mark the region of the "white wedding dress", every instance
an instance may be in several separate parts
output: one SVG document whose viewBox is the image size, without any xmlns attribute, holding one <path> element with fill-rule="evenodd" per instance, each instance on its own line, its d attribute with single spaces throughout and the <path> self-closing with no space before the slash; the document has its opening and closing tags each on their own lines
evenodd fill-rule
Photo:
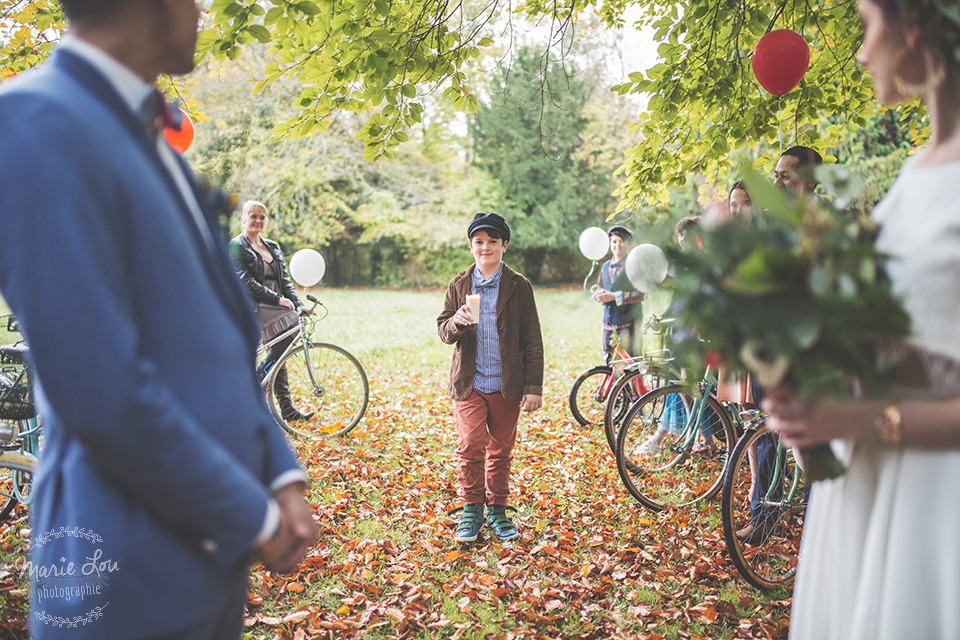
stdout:
<svg viewBox="0 0 960 640">
<path fill-rule="evenodd" d="M 877 445 L 834 442 L 834 446 L 849 463 L 848 473 L 835 480 L 815 484 L 807 515 L 791 619 L 790 640 L 931 640 L 960 638 L 960 450 L 891 449 Z M 913 344 L 960 361 L 960 162 L 934 167 L 917 167 L 915 157 L 905 165 L 893 187 L 873 213 L 882 229 L 877 247 L 893 256 L 888 268 L 895 287 L 913 320 Z"/>
</svg>

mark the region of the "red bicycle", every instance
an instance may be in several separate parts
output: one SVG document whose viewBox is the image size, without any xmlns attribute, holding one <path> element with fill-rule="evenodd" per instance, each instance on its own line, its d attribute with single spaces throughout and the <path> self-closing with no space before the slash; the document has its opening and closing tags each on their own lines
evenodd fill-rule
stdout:
<svg viewBox="0 0 960 640">
<path fill-rule="evenodd" d="M 569 395 L 569 406 L 574 419 L 583 426 L 603 424 L 606 438 L 613 452 L 616 447 L 617 431 L 631 404 L 651 390 L 662 385 L 662 372 L 666 371 L 670 361 L 663 346 L 664 340 L 664 329 L 668 327 L 670 321 L 654 315 L 643 327 L 661 334 L 661 349 L 634 358 L 623 350 L 616 335 L 610 343 L 614 350 L 612 359 L 609 363 L 592 367 L 579 374 L 572 385 Z"/>
</svg>

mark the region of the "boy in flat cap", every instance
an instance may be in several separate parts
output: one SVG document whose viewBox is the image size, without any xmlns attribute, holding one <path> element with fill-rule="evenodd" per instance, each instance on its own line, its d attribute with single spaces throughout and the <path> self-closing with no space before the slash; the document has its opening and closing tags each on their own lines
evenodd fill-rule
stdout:
<svg viewBox="0 0 960 640">
<path fill-rule="evenodd" d="M 602 343 L 607 362 L 611 360 L 613 349 L 610 343 L 614 333 L 625 343 L 625 351 L 631 355 L 636 355 L 635 348 L 639 349 L 640 345 L 636 343 L 635 319 L 642 316 L 642 302 L 644 295 L 635 289 L 627 277 L 625 270 L 625 262 L 631 246 L 633 235 L 631 231 L 622 225 L 615 225 L 609 229 L 608 234 L 613 257 L 602 265 L 598 278 L 594 299 L 604 305 Z"/>
<path fill-rule="evenodd" d="M 448 286 L 443 309 L 437 321 L 440 340 L 455 345 L 448 394 L 453 398 L 458 442 L 458 479 L 464 504 L 454 539 L 462 543 L 474 542 L 484 521 L 501 540 L 509 540 L 520 535 L 507 514 L 510 470 L 520 411 L 533 412 L 542 406 L 543 347 L 538 315 L 531 284 L 526 278 L 504 264 L 503 257 L 510 238 L 510 230 L 504 219 L 496 213 L 477 213 L 468 227 L 469 245 L 476 264 L 457 274 Z M 479 295 L 479 314 L 473 314 L 466 302 L 468 295 Z"/>
</svg>

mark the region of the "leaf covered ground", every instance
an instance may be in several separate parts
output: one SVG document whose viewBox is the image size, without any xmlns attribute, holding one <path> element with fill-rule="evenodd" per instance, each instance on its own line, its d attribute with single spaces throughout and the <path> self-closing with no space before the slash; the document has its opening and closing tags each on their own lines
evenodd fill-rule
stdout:
<svg viewBox="0 0 960 640">
<path fill-rule="evenodd" d="M 790 593 L 761 594 L 739 579 L 725 552 L 717 500 L 689 510 L 652 513 L 633 501 L 622 487 L 602 433 L 581 428 L 569 415 L 566 393 L 577 372 L 599 362 L 599 308 L 579 290 L 537 292 L 546 349 L 545 408 L 522 418 L 512 477 L 512 502 L 518 509 L 521 538 L 501 545 L 485 529 L 478 544 L 462 547 L 452 542 L 454 520 L 446 513 L 460 504 L 456 493 L 452 410 L 445 392 L 451 350 L 436 339 L 435 323 L 443 292 L 318 291 L 331 315 L 318 325 L 317 338 L 346 346 L 365 364 L 371 383 L 371 401 L 365 419 L 346 438 L 294 443 L 313 480 L 311 497 L 322 533 L 297 574 L 282 577 L 254 568 L 250 589 L 245 636 L 252 639 L 383 638 L 786 638 Z M 30 529 L 22 507 L 12 520 L 0 525 L 0 637 L 25 638 L 26 586 L 18 572 Z M 659 311 L 656 296 L 645 311 Z"/>
</svg>

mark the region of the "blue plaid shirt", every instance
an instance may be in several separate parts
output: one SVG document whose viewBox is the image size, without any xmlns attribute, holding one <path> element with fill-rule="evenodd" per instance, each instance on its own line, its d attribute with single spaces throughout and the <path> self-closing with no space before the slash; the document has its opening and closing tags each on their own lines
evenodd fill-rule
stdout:
<svg viewBox="0 0 960 640">
<path fill-rule="evenodd" d="M 478 268 L 473 269 L 471 292 L 480 295 L 480 315 L 477 327 L 477 353 L 475 375 L 473 387 L 482 393 L 493 393 L 501 390 L 502 368 L 498 333 L 496 323 L 496 309 L 503 266 L 502 264 L 492 279 L 494 284 L 478 288 L 478 284 L 484 283 Z"/>
</svg>

